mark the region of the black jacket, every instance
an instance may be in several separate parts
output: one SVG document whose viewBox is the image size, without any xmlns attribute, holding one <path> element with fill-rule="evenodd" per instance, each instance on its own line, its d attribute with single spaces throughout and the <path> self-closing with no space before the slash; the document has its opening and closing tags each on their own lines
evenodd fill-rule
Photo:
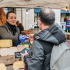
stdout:
<svg viewBox="0 0 70 70">
<path fill-rule="evenodd" d="M 57 45 L 65 41 L 66 41 L 66 36 L 64 32 L 61 27 L 57 24 L 53 24 L 52 26 L 48 28 L 43 30 L 39 33 L 35 35 L 34 36 L 34 41 L 31 47 L 31 55 L 26 55 L 24 58 L 24 59 L 26 66 L 27 70 L 50 70 L 50 59 L 51 53 L 53 46 L 53 45 Z"/>
<path fill-rule="evenodd" d="M 23 25 L 20 23 L 17 27 L 19 28 L 20 32 L 21 35 L 21 31 L 25 30 L 24 29 Z"/>
</svg>

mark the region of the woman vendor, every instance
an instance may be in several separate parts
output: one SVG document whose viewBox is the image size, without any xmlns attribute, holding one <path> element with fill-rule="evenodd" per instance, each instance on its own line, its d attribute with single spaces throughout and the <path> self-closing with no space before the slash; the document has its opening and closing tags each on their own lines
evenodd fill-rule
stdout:
<svg viewBox="0 0 70 70">
<path fill-rule="evenodd" d="M 1 25 L 0 28 L 0 39 L 11 39 L 13 42 L 13 46 L 15 46 L 17 41 L 18 41 L 18 37 L 20 32 L 19 30 L 20 29 L 15 26 L 16 22 L 16 15 L 13 11 L 9 11 L 6 15 L 6 23 Z"/>
</svg>

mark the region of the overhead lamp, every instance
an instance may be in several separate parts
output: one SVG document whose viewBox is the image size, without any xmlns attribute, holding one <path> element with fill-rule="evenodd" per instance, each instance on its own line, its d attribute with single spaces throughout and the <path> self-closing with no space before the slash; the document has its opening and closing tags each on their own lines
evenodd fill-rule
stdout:
<svg viewBox="0 0 70 70">
<path fill-rule="evenodd" d="M 67 11 L 67 6 L 65 10 Z"/>
<path fill-rule="evenodd" d="M 28 8 L 26 8 L 26 14 L 28 14 Z"/>
</svg>

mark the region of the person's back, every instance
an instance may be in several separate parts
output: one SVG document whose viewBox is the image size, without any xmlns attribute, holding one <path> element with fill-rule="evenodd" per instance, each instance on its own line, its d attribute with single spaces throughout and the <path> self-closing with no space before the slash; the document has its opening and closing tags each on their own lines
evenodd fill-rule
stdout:
<svg viewBox="0 0 70 70">
<path fill-rule="evenodd" d="M 37 34 L 34 35 L 34 39 L 33 43 L 31 47 L 31 55 L 27 55 L 25 54 L 27 53 L 23 54 L 27 56 L 24 56 L 24 59 L 26 67 L 27 70 L 50 70 L 50 61 L 51 53 L 53 46 L 53 45 L 57 45 L 65 41 L 66 41 L 66 37 L 63 31 L 59 25 L 58 24 L 54 24 L 55 20 L 55 13 L 50 9 L 48 9 L 44 8 L 46 9 L 42 9 L 39 13 L 38 23 L 39 27 L 42 31 Z"/>
</svg>

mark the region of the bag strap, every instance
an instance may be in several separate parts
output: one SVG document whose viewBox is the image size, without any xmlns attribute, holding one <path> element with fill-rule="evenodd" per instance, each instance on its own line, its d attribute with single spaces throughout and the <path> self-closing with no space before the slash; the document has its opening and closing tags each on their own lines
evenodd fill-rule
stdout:
<svg viewBox="0 0 70 70">
<path fill-rule="evenodd" d="M 44 53 L 45 55 L 50 53 L 53 47 L 53 44 L 52 43 L 41 40 L 37 39 L 37 40 L 42 46 L 44 50 Z M 48 51 L 48 49 L 49 49 L 49 50 Z"/>
</svg>

